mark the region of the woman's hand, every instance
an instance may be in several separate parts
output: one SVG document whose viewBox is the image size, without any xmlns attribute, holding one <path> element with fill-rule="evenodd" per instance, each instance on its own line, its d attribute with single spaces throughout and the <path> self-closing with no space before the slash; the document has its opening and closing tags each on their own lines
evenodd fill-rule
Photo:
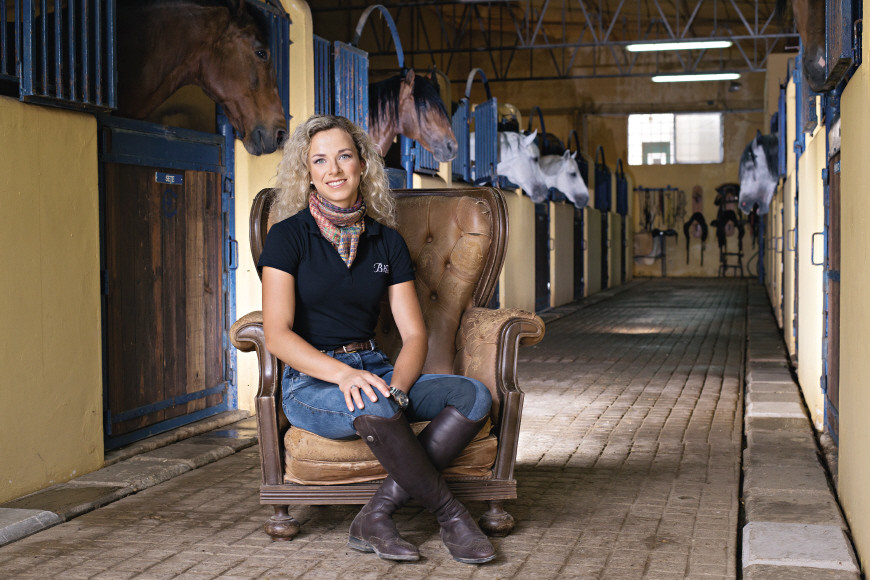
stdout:
<svg viewBox="0 0 870 580">
<path fill-rule="evenodd" d="M 376 402 L 378 397 L 375 391 L 379 391 L 384 398 L 390 397 L 389 387 L 383 379 L 373 373 L 363 370 L 348 367 L 348 372 L 339 379 L 338 386 L 344 396 L 348 410 L 354 412 L 354 403 L 358 409 L 364 409 L 363 393 L 367 396 L 370 401 Z"/>
</svg>

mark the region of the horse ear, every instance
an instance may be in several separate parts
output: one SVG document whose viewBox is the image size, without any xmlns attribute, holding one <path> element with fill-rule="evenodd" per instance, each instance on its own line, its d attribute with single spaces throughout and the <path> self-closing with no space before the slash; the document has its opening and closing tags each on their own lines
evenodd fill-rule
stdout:
<svg viewBox="0 0 870 580">
<path fill-rule="evenodd" d="M 756 139 L 756 140 L 760 141 L 762 134 L 760 130 L 757 130 Z"/>
<path fill-rule="evenodd" d="M 413 69 L 409 69 L 405 74 L 404 81 L 404 83 L 410 86 L 413 86 L 415 77 L 415 73 Z"/>
<path fill-rule="evenodd" d="M 569 150 L 571 149 L 567 149 L 563 154 L 563 159 L 567 160 L 573 157 L 573 153 Z"/>
<path fill-rule="evenodd" d="M 522 141 L 522 145 L 524 148 L 529 146 L 534 143 L 537 133 L 537 128 L 532 133 L 524 137 Z"/>
</svg>

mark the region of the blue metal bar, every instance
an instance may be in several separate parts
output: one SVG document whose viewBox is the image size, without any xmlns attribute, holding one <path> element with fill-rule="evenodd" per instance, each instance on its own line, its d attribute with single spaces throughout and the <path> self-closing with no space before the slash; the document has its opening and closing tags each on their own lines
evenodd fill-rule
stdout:
<svg viewBox="0 0 870 580">
<path fill-rule="evenodd" d="M 102 25 L 101 6 L 102 0 L 95 0 L 94 5 L 94 16 L 93 20 L 94 24 L 93 28 L 94 34 L 94 103 L 98 105 L 103 105 L 103 85 L 102 50 Z"/>
<path fill-rule="evenodd" d="M 61 0 L 55 0 L 54 5 L 54 30 L 55 40 L 54 44 L 55 70 L 55 97 L 59 99 L 63 97 L 63 72 L 62 65 L 63 61 L 62 54 L 62 17 Z"/>
<path fill-rule="evenodd" d="M 82 97 L 81 102 L 87 103 L 91 103 L 90 92 L 89 48 L 88 36 L 87 34 L 88 26 L 89 0 L 82 0 L 81 19 L 80 18 L 81 28 L 81 69 Z"/>
<path fill-rule="evenodd" d="M 116 437 L 106 437 L 105 446 L 107 450 L 115 449 L 133 442 L 138 441 L 152 435 L 170 430 L 220 413 L 229 410 L 226 401 L 220 404 L 199 411 L 156 423 L 147 427 Z"/>
<path fill-rule="evenodd" d="M 107 28 L 106 32 L 107 70 L 108 77 L 107 81 L 108 99 L 108 105 L 112 108 L 117 108 L 117 102 L 116 90 L 117 84 L 117 68 L 115 56 L 115 0 L 107 0 L 106 15 L 106 24 Z"/>
<path fill-rule="evenodd" d="M 218 106 L 219 111 L 218 120 L 218 128 L 224 140 L 223 154 L 222 185 L 221 203 L 227 234 L 225 238 L 229 260 L 225 261 L 222 271 L 222 280 L 225 299 L 225 319 L 223 323 L 222 340 L 225 359 L 225 375 L 228 385 L 228 391 L 226 401 L 228 408 L 234 409 L 238 407 L 238 382 L 235 370 L 237 360 L 236 349 L 232 347 L 228 331 L 230 327 L 236 320 L 236 271 L 229 263 L 232 258 L 233 237 L 236 231 L 235 224 L 234 179 L 234 160 L 235 140 L 233 127 Z"/>
<path fill-rule="evenodd" d="M 21 69 L 19 70 L 20 86 L 20 93 L 23 95 L 33 94 L 33 77 L 34 57 L 33 53 L 34 13 L 33 0 L 22 0 L 21 12 L 22 22 L 22 27 L 19 34 L 22 50 Z"/>
<path fill-rule="evenodd" d="M 7 31 L 6 0 L 2 0 L 0 3 L 0 74 L 9 75 L 8 66 L 9 56 L 7 52 Z"/>
<path fill-rule="evenodd" d="M 330 42 L 324 38 L 314 35 L 314 63 L 315 75 L 314 79 L 315 99 L 315 114 L 332 114 L 332 97 L 330 67 Z"/>
<path fill-rule="evenodd" d="M 41 12 L 40 25 L 41 36 L 40 41 L 40 59 L 42 67 L 42 86 L 40 87 L 39 94 L 44 95 L 48 95 L 49 86 L 48 75 L 48 40 L 47 23 L 48 19 L 47 10 L 47 0 L 41 0 L 40 3 Z"/>
<path fill-rule="evenodd" d="M 453 115 L 452 122 L 452 128 L 458 144 L 457 157 L 453 160 L 452 175 L 471 183 L 471 179 L 470 129 L 468 119 L 469 104 L 467 99 L 462 99 L 459 103 L 456 111 Z"/>
<path fill-rule="evenodd" d="M 75 11 L 75 0 L 68 0 L 68 31 L 69 35 L 68 40 L 69 98 L 72 101 L 76 101 L 76 74 L 75 70 L 76 56 L 76 40 Z"/>
<path fill-rule="evenodd" d="M 413 186 L 413 174 L 415 159 L 414 141 L 406 136 L 402 135 L 400 136 L 401 162 L 405 172 L 405 184 L 406 188 L 411 189 Z"/>
<path fill-rule="evenodd" d="M 369 16 L 373 10 L 378 9 L 389 27 L 397 54 L 398 64 L 400 69 L 404 69 L 404 55 L 400 38 L 394 21 L 388 10 L 380 4 L 369 6 L 362 14 L 357 24 L 351 45 L 355 47 L 358 45 L 362 32 Z"/>
<path fill-rule="evenodd" d="M 140 417 L 213 395 L 223 393 L 229 385 L 225 382 L 210 388 L 174 397 L 119 413 L 115 414 L 110 414 L 110 419 L 111 423 L 117 423 Z"/>
</svg>

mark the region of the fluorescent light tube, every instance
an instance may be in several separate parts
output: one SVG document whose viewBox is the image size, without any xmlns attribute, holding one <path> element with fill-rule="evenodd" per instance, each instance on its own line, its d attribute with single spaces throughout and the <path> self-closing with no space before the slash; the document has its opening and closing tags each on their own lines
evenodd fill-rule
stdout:
<svg viewBox="0 0 870 580">
<path fill-rule="evenodd" d="M 626 50 L 630 52 L 648 52 L 659 51 L 682 50 L 700 50 L 720 48 L 727 48 L 733 45 L 731 40 L 711 40 L 709 41 L 664 42 L 646 43 L 638 43 L 626 45 Z"/>
<path fill-rule="evenodd" d="M 657 83 L 676 82 L 691 82 L 706 81 L 729 80 L 735 80 L 740 78 L 740 73 L 729 73 L 724 73 L 689 74 L 669 75 L 657 75 L 652 77 L 652 81 Z"/>
</svg>

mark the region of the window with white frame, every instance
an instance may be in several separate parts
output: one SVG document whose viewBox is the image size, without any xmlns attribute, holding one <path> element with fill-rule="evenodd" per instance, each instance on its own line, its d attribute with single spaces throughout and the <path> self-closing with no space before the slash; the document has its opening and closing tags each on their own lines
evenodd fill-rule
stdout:
<svg viewBox="0 0 870 580">
<path fill-rule="evenodd" d="M 628 161 L 630 165 L 721 163 L 723 159 L 723 113 L 668 113 L 666 114 L 631 114 L 628 119 Z"/>
</svg>

